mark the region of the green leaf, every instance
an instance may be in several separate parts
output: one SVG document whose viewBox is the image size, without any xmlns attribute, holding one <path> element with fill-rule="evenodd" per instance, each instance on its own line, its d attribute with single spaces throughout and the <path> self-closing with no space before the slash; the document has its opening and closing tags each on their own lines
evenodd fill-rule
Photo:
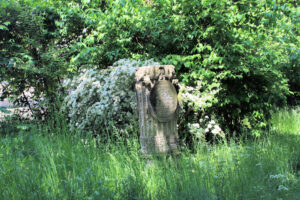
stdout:
<svg viewBox="0 0 300 200">
<path fill-rule="evenodd" d="M 18 124 L 17 129 L 22 130 L 28 130 L 30 127 L 27 125 L 19 125 Z"/>
<path fill-rule="evenodd" d="M 5 68 L 1 68 L 1 72 L 4 73 L 5 73 L 6 69 Z"/>
<path fill-rule="evenodd" d="M 0 30 L 9 30 L 6 26 L 2 25 L 0 25 Z"/>
<path fill-rule="evenodd" d="M 10 114 L 12 112 L 6 109 L 8 108 L 4 107 L 0 107 L 0 112 L 2 112 L 6 114 Z"/>
<path fill-rule="evenodd" d="M 9 21 L 4 22 L 3 24 L 7 26 L 11 24 Z"/>
</svg>

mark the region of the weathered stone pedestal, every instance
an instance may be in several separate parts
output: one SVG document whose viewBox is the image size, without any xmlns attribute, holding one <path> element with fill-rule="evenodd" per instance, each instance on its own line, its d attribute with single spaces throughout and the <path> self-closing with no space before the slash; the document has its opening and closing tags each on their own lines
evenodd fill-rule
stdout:
<svg viewBox="0 0 300 200">
<path fill-rule="evenodd" d="M 178 152 L 178 142 L 177 119 L 177 113 L 179 106 L 176 90 L 174 86 L 177 82 L 175 78 L 175 70 L 173 65 L 161 65 L 159 66 L 149 66 L 138 68 L 136 72 L 136 86 L 137 101 L 139 120 L 139 127 L 141 147 L 144 154 Z"/>
</svg>

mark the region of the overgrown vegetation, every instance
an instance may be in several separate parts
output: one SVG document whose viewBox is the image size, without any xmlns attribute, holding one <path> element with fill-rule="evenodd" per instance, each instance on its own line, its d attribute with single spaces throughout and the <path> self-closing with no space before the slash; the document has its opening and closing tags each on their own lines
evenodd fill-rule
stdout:
<svg viewBox="0 0 300 200">
<path fill-rule="evenodd" d="M 33 120 L 20 120 L 9 117 L 0 122 L 0 199 L 231 199 L 300 199 L 300 138 L 299 109 L 279 110 L 286 106 L 298 106 L 300 101 L 299 26 L 299 8 L 296 0 L 239 0 L 100 0 L 96 1 L 84 0 L 0 0 L 0 99 L 8 98 L 22 108 L 14 110 L 30 110 Z M 180 87 L 179 97 L 183 103 L 178 122 L 180 138 L 181 155 L 177 157 L 166 155 L 146 159 L 140 153 L 134 108 L 134 70 L 150 60 L 154 63 L 175 65 Z M 72 79 L 71 88 L 62 83 Z M 9 113 L 6 108 L 0 107 L 0 113 Z"/>
<path fill-rule="evenodd" d="M 271 199 L 299 199 L 300 193 L 300 130 L 299 121 L 300 115 L 299 111 L 281 111 L 274 114 L 272 120 L 272 130 L 263 134 L 265 136 L 259 140 L 255 141 L 248 140 L 237 143 L 233 141 L 224 144 L 210 145 L 203 143 L 195 147 L 196 151 L 192 153 L 187 149 L 182 148 L 182 154 L 178 157 L 163 157 L 147 160 L 140 155 L 140 149 L 136 132 L 132 133 L 129 139 L 119 138 L 118 142 L 114 141 L 105 144 L 90 135 L 70 134 L 67 127 L 54 130 L 49 126 L 14 124 L 15 130 L 8 131 L 5 136 L 2 132 L 0 139 L 0 199 L 7 199 Z M 288 129 L 283 128 L 286 124 L 290 125 Z"/>
<path fill-rule="evenodd" d="M 25 92 L 34 87 L 34 96 L 32 97 L 39 106 L 31 106 L 34 113 L 51 116 L 59 108 L 65 89 L 57 90 L 63 79 L 73 76 L 85 69 L 97 68 L 104 69 L 120 59 L 153 59 L 158 62 L 175 65 L 181 88 L 190 87 L 194 89 L 184 91 L 197 98 L 184 101 L 184 112 L 182 120 L 181 133 L 191 134 L 188 123 L 196 124 L 206 116 L 214 120 L 229 137 L 250 131 L 254 136 L 262 132 L 258 130 L 267 127 L 266 121 L 270 116 L 270 111 L 275 107 L 286 105 L 288 98 L 288 104 L 299 104 L 299 27 L 299 14 L 296 1 L 286 0 L 241 1 L 209 0 L 198 1 L 182 0 L 177 1 L 171 0 L 146 1 L 142 0 L 128 1 L 121 0 L 97 1 L 42 1 L 36 0 L 18 1 L 1 1 L 0 21 L 1 27 L 0 37 L 1 81 L 7 82 L 2 98 L 9 97 L 16 102 L 30 106 Z M 202 104 L 197 103 L 200 98 Z"/>
</svg>

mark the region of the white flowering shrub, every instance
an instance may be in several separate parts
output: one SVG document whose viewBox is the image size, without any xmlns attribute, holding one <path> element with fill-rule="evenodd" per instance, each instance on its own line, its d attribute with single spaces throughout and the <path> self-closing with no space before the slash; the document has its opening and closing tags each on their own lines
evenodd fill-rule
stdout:
<svg viewBox="0 0 300 200">
<path fill-rule="evenodd" d="M 70 81 L 66 81 L 65 85 L 69 88 L 70 92 L 64 101 L 64 110 L 67 111 L 70 122 L 70 127 L 71 131 L 76 130 L 83 130 L 90 131 L 94 133 L 98 133 L 109 130 L 113 127 L 125 131 L 131 128 L 137 122 L 135 84 L 135 73 L 137 68 L 141 66 L 154 65 L 160 64 L 151 60 L 141 61 L 122 59 L 113 64 L 114 65 L 104 70 L 90 69 L 83 72 L 77 77 Z"/>
<path fill-rule="evenodd" d="M 193 87 L 180 84 L 180 93 L 179 95 L 183 105 L 187 110 L 191 109 L 194 112 L 187 113 L 189 117 L 185 125 L 185 130 L 195 138 L 200 141 L 205 141 L 207 136 L 209 135 L 212 137 L 225 138 L 225 134 L 213 113 L 207 113 L 205 108 L 210 108 L 217 99 L 215 96 L 220 91 L 220 87 L 217 83 L 209 85 L 210 88 L 206 88 L 206 90 L 202 92 L 203 86 L 204 88 L 202 81 L 197 81 L 197 84 Z M 181 115 L 186 115 L 186 111 L 185 113 L 181 113 Z"/>
<path fill-rule="evenodd" d="M 204 116 L 206 117 L 202 118 L 197 122 L 191 123 L 187 123 L 187 128 L 189 132 L 190 133 L 197 139 L 200 141 L 206 141 L 206 138 L 210 133 L 211 137 L 225 138 L 225 134 L 219 125 L 215 120 L 208 117 L 209 116 Z"/>
<path fill-rule="evenodd" d="M 210 88 L 208 88 L 204 91 L 201 92 L 202 88 L 203 90 L 204 85 L 201 81 L 197 81 L 197 82 L 196 86 L 192 87 L 190 86 L 186 86 L 182 84 L 180 84 L 180 95 L 183 103 L 187 105 L 188 107 L 192 107 L 196 111 L 203 110 L 206 108 L 211 107 L 214 102 L 218 100 L 215 98 L 216 94 L 220 91 L 220 85 L 216 83 L 209 85 Z"/>
</svg>

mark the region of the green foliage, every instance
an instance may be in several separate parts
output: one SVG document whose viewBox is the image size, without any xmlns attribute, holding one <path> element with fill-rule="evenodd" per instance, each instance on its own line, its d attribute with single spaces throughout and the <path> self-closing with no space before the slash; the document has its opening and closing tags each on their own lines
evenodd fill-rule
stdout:
<svg viewBox="0 0 300 200">
<path fill-rule="evenodd" d="M 296 37 L 295 28 L 290 34 L 290 29 L 281 27 L 290 25 L 296 28 L 297 23 L 295 6 L 291 4 L 277 4 L 271 1 L 206 1 L 155 1 L 151 2 L 139 1 L 118 1 L 110 1 L 104 10 L 87 9 L 83 13 L 86 23 L 85 34 L 80 41 L 73 45 L 74 49 L 78 52 L 72 56 L 71 63 L 76 68 L 82 64 L 93 63 L 98 63 L 101 67 L 121 58 L 150 56 L 167 64 L 175 65 L 180 82 L 184 85 L 197 88 L 201 80 L 201 89 L 192 92 L 197 96 L 210 96 L 200 108 L 192 102 L 185 106 L 187 111 L 192 107 L 194 116 L 187 116 L 187 123 L 191 120 L 198 120 L 205 115 L 214 115 L 227 133 L 237 134 L 247 129 L 255 133 L 255 129 L 264 128 L 269 117 L 269 111 L 275 106 L 284 106 L 286 101 L 286 96 L 290 94 L 288 83 L 297 83 L 297 78 L 288 78 L 286 68 L 297 71 L 290 66 L 298 66 L 297 62 L 293 64 L 290 59 L 289 46 L 294 47 L 294 53 L 299 42 Z M 296 60 L 298 59 L 297 54 L 292 53 Z"/>
<path fill-rule="evenodd" d="M 184 118 L 181 132 L 187 131 L 187 123 L 196 123 L 205 116 L 213 117 L 227 134 L 237 134 L 247 130 L 253 130 L 253 135 L 259 133 L 258 129 L 266 127 L 266 121 L 270 116 L 270 110 L 277 106 L 284 106 L 288 96 L 288 103 L 296 105 L 299 100 L 299 13 L 296 2 L 287 0 L 277 1 L 265 0 L 259 1 L 195 0 L 172 0 L 150 1 L 139 0 L 77 1 L 41 1 L 37 0 L 2 2 L 0 29 L 0 48 L 1 81 L 6 80 L 11 87 L 3 95 L 18 98 L 27 89 L 31 87 L 35 88 L 35 99 L 40 102 L 42 95 L 47 105 L 53 105 L 58 94 L 57 90 L 60 80 L 77 73 L 80 69 L 92 66 L 102 69 L 123 58 L 153 58 L 162 63 L 175 65 L 178 77 L 183 87 L 192 87 L 191 94 L 201 100 L 201 104 L 190 99 L 184 100 Z"/>
<path fill-rule="evenodd" d="M 215 90 L 219 91 L 213 99 L 207 101 L 207 105 L 195 110 L 201 109 L 210 115 L 215 115 L 226 131 L 232 134 L 237 131 L 241 133 L 243 129 L 251 129 L 260 128 L 265 126 L 265 121 L 269 116 L 268 112 L 275 105 L 279 106 L 284 105 L 285 100 L 285 96 L 288 92 L 287 82 L 278 65 L 285 56 L 283 48 L 273 51 L 269 50 L 268 41 L 279 34 L 273 31 L 267 31 L 267 29 L 273 30 L 272 23 L 266 23 L 266 20 L 270 20 L 277 21 L 277 12 L 273 10 L 269 2 L 260 1 L 259 3 L 252 3 L 245 1 L 232 2 L 228 1 L 208 1 L 189 3 L 182 1 L 182 10 L 183 15 L 180 19 L 186 19 L 184 24 L 191 29 L 185 33 L 191 33 L 190 37 L 193 42 L 189 55 L 172 55 L 165 58 L 165 63 L 172 63 L 177 66 L 182 82 L 187 85 L 195 87 L 201 79 L 202 88 L 198 91 L 199 95 L 209 95 Z M 275 14 L 272 18 L 267 16 Z M 194 11 L 199 10 L 199 14 Z"/>
<path fill-rule="evenodd" d="M 60 48 L 56 43 L 57 38 L 55 21 L 59 18 L 53 9 L 45 7 L 36 7 L 32 8 L 31 5 L 23 2 L 8 1 L 8 4 L 0 11 L 1 19 L 8 22 L 7 30 L 0 32 L 0 64 L 1 68 L 0 75 L 0 82 L 5 81 L 5 86 L 1 98 L 9 97 L 13 99 L 15 104 L 29 106 L 32 111 L 38 111 L 42 107 L 46 108 L 52 112 L 57 94 L 57 87 L 61 78 L 65 71 L 65 67 L 64 57 L 60 53 Z M 43 101 L 44 105 L 40 104 L 37 110 L 30 101 L 34 102 L 38 104 Z M 33 94 L 30 98 L 25 94 L 31 90 Z"/>
<path fill-rule="evenodd" d="M 0 107 L 0 112 L 2 112 L 6 114 L 9 114 L 11 112 L 5 107 Z"/>
</svg>

